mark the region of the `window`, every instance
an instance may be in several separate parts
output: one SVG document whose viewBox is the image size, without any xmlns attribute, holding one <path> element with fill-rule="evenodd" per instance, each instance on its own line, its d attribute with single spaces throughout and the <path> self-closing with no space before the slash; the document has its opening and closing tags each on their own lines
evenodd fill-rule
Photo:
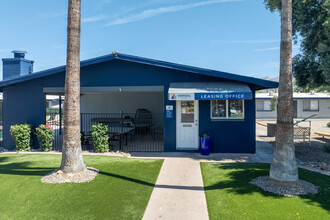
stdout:
<svg viewBox="0 0 330 220">
<path fill-rule="evenodd" d="M 181 101 L 181 122 L 184 123 L 194 123 L 194 101 Z"/>
<path fill-rule="evenodd" d="M 244 104 L 243 100 L 212 100 L 211 103 L 211 119 L 243 119 L 244 117 Z"/>
<path fill-rule="evenodd" d="M 318 100 L 303 100 L 303 111 L 319 111 L 319 104 Z"/>
<path fill-rule="evenodd" d="M 257 104 L 256 108 L 257 106 L 257 111 L 271 111 L 271 101 L 269 100 L 257 100 Z"/>
</svg>

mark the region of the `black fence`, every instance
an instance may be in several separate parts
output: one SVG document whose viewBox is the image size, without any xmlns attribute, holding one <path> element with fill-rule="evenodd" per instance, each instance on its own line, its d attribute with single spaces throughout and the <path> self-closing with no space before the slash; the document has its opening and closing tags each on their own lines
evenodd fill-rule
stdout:
<svg viewBox="0 0 330 220">
<path fill-rule="evenodd" d="M 164 128 L 163 113 L 151 113 L 147 110 L 141 109 L 135 113 L 81 113 L 81 142 L 83 150 L 93 150 L 93 143 L 91 135 L 92 131 L 92 126 L 98 123 L 100 123 L 108 125 L 109 149 L 114 151 L 119 150 L 127 152 L 132 152 L 141 151 L 146 152 L 164 151 Z M 55 135 L 53 149 L 57 150 L 61 150 L 63 137 L 63 115 L 60 119 L 59 114 L 54 114 L 46 113 L 46 123 L 50 125 L 55 131 Z"/>
<path fill-rule="evenodd" d="M 55 150 L 59 150 L 59 152 L 62 148 L 63 132 L 63 114 L 61 114 L 61 118 L 59 113 L 57 113 L 47 112 L 46 115 L 46 124 L 50 125 L 54 131 L 54 135 L 53 148 Z"/>
</svg>

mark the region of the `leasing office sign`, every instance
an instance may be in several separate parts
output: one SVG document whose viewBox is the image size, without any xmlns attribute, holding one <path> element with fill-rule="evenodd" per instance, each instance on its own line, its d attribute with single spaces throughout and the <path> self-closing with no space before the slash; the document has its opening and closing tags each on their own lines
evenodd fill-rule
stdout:
<svg viewBox="0 0 330 220">
<path fill-rule="evenodd" d="M 252 99 L 252 96 L 250 92 L 233 92 L 231 93 L 195 93 L 195 100 L 248 100 Z"/>
<path fill-rule="evenodd" d="M 169 94 L 169 100 L 251 100 L 252 98 L 252 96 L 250 92 L 233 92 L 231 93 L 176 93 L 178 94 L 174 93 Z"/>
</svg>

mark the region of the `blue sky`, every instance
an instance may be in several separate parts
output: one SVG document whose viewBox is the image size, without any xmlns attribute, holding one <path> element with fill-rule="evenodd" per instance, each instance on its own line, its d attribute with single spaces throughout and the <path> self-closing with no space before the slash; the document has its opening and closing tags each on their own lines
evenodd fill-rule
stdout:
<svg viewBox="0 0 330 220">
<path fill-rule="evenodd" d="M 278 77 L 279 70 L 280 18 L 278 13 L 272 13 L 264 8 L 263 0 L 120 0 L 82 0 L 81 60 L 107 54 L 113 51 L 134 55 L 223 71 L 257 77 Z M 65 64 L 66 52 L 67 0 L 35 0 L 29 1 L 11 0 L 1 2 L 0 15 L 0 58 L 12 57 L 11 50 L 28 50 L 27 58 L 35 61 L 34 72 Z M 299 47 L 294 45 L 293 54 L 298 53 Z M 2 61 L 0 66 L 2 74 Z"/>
</svg>

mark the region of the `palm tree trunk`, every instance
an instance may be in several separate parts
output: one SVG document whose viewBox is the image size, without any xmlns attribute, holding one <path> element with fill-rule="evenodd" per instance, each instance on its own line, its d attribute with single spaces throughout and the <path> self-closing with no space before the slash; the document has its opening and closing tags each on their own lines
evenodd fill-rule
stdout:
<svg viewBox="0 0 330 220">
<path fill-rule="evenodd" d="M 67 59 L 65 85 L 65 94 L 64 117 L 64 128 L 62 152 L 62 160 L 60 169 L 61 169 L 63 173 L 76 173 L 86 171 L 86 167 L 81 154 L 80 129 L 80 30 L 81 8 L 81 0 L 69 0 L 67 38 Z"/>
<path fill-rule="evenodd" d="M 282 0 L 281 23 L 281 37 L 280 60 L 279 96 L 278 97 L 277 122 L 276 147 L 274 151 L 274 155 L 270 170 L 270 178 L 279 181 L 298 181 L 298 173 L 295 156 L 295 149 L 293 139 L 293 99 L 292 76 L 292 0 Z"/>
</svg>

